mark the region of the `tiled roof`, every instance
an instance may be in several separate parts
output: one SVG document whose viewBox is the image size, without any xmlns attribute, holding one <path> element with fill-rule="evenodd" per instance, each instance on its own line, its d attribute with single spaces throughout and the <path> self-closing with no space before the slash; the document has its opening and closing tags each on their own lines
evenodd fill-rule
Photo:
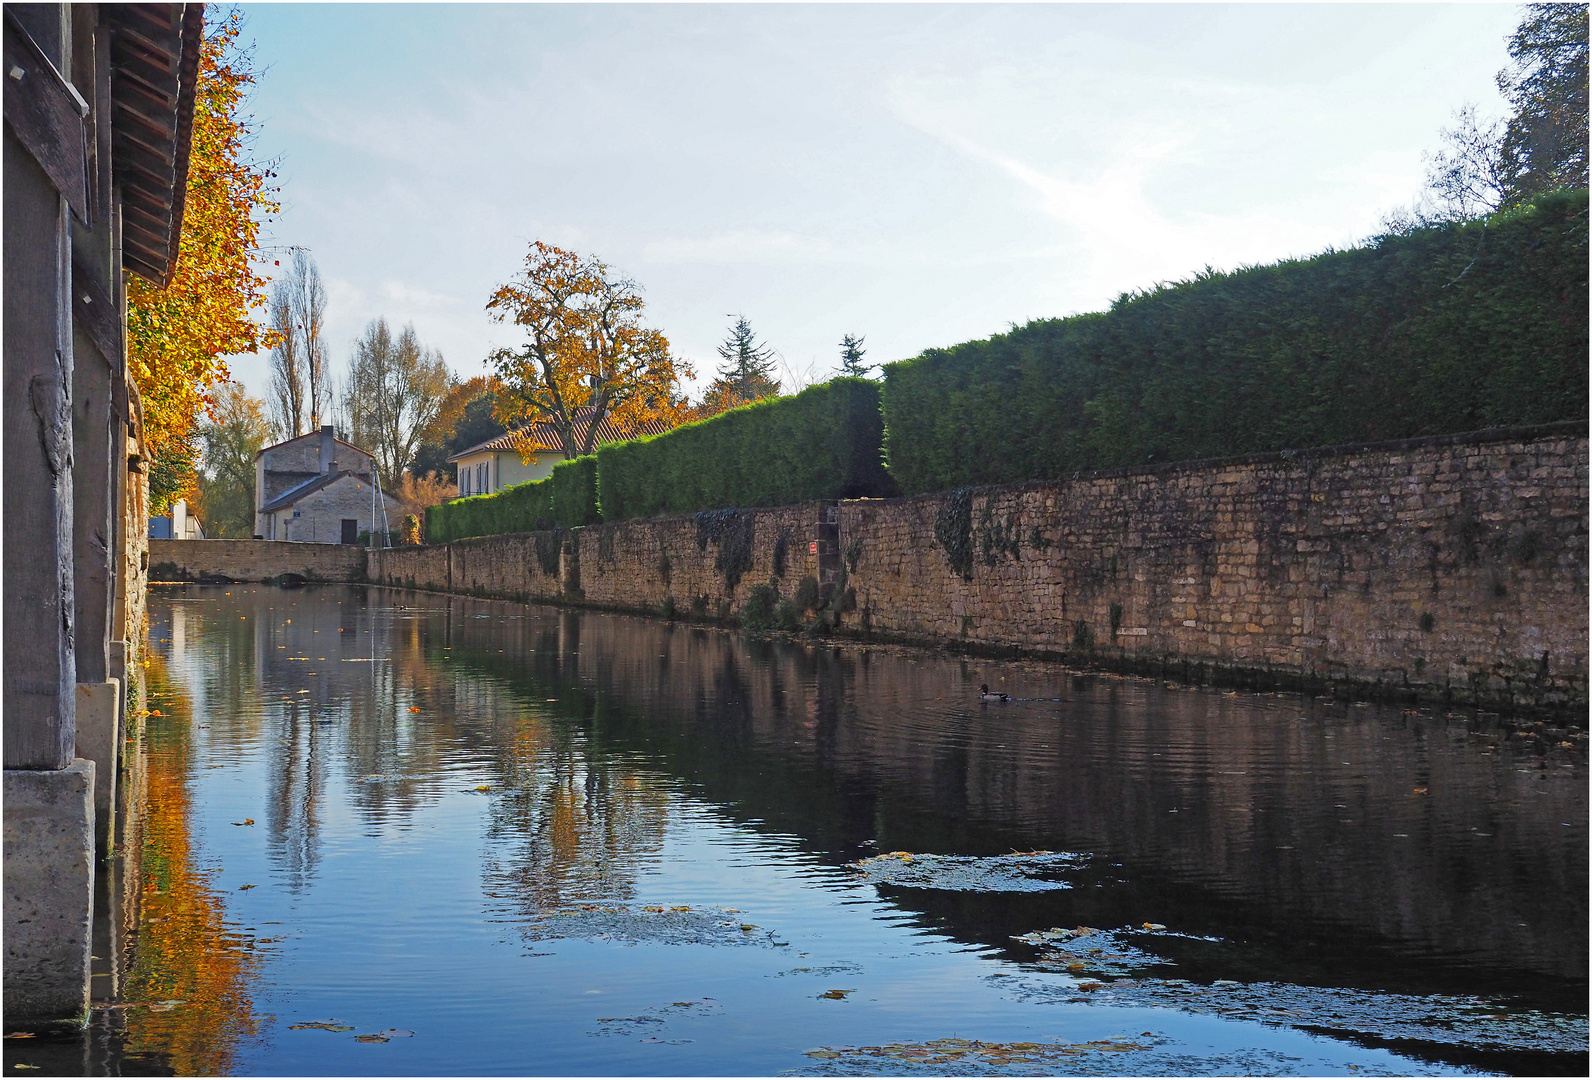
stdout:
<svg viewBox="0 0 1592 1080">
<path fill-rule="evenodd" d="M 544 420 L 510 431 L 450 456 L 447 461 L 455 462 L 467 457 L 486 452 L 518 452 L 527 435 L 534 451 L 562 453 L 562 442 L 554 425 L 549 421 Z M 597 427 L 596 436 L 592 443 L 593 448 L 604 443 L 621 441 L 642 436 L 660 434 L 670 429 L 666 423 L 656 420 L 643 423 L 638 430 L 622 431 L 613 423 L 610 415 L 604 415 Z M 589 410 L 577 413 L 575 424 L 575 437 L 577 442 L 584 442 L 591 420 Z"/>
<path fill-rule="evenodd" d="M 314 438 L 319 439 L 320 431 L 313 431 L 263 447 L 253 456 L 257 458 L 264 453 L 303 439 Z M 334 438 L 334 443 L 354 451 L 367 458 L 372 458 L 371 452 L 359 447 L 340 438 Z"/>
</svg>

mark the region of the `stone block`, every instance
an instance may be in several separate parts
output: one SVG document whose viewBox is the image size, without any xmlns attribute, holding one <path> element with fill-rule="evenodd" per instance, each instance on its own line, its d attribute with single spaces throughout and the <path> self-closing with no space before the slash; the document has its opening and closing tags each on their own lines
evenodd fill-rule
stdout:
<svg viewBox="0 0 1592 1080">
<path fill-rule="evenodd" d="M 3 778 L 4 820 L 4 1002 L 7 1026 L 51 1024 L 82 1025 L 89 1015 L 91 928 L 94 886 L 94 812 L 95 764 L 80 758 L 63 770 L 5 770 Z"/>
<path fill-rule="evenodd" d="M 110 854 L 114 843 L 115 811 L 115 778 L 118 774 L 118 749 L 121 743 L 123 697 L 119 680 L 111 679 L 104 682 L 77 684 L 76 757 L 94 762 L 97 776 L 106 779 L 95 788 L 96 852 L 102 858 Z"/>
</svg>

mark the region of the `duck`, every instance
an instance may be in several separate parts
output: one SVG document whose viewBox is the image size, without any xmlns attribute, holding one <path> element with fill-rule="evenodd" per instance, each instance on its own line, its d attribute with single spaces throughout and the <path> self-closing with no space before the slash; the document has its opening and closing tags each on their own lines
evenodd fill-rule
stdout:
<svg viewBox="0 0 1592 1080">
<path fill-rule="evenodd" d="M 987 684 L 981 684 L 980 689 L 980 697 L 982 701 L 993 701 L 1006 702 L 1010 700 L 1007 694 L 999 692 L 992 692 L 989 688 Z"/>
</svg>

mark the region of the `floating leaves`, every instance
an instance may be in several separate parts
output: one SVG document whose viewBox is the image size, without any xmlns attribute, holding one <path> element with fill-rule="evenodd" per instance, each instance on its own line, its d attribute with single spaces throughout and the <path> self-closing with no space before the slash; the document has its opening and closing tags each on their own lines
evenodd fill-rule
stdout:
<svg viewBox="0 0 1592 1080">
<path fill-rule="evenodd" d="M 584 904 L 560 909 L 533 913 L 525 935 L 533 941 L 567 938 L 599 939 L 629 945 L 640 943 L 729 945 L 738 944 L 779 945 L 768 930 L 728 917 L 733 913 L 725 908 L 651 905 L 637 907 L 621 904 Z M 526 918 L 521 913 L 510 917 L 517 922 Z"/>
<path fill-rule="evenodd" d="M 354 1026 L 345 1024 L 335 1019 L 330 1019 L 322 1021 L 307 1021 L 289 1025 L 288 1030 L 322 1030 L 341 1033 L 355 1030 Z"/>
<path fill-rule="evenodd" d="M 867 883 L 970 892 L 1035 892 L 1071 888 L 1070 883 L 1057 876 L 1065 871 L 1080 869 L 1087 857 L 1076 853 L 1044 851 L 1016 852 L 999 856 L 971 856 L 924 854 L 896 851 L 846 864 Z"/>
<path fill-rule="evenodd" d="M 414 1031 L 399 1029 L 388 1029 L 378 1033 L 362 1034 L 354 1037 L 354 1041 L 362 1043 L 385 1043 L 394 1038 L 402 1038 L 413 1037 Z"/>
<path fill-rule="evenodd" d="M 956 1038 L 944 1038 L 920 1043 L 894 1043 L 878 1046 L 842 1047 L 822 1047 L 805 1052 L 807 1057 L 838 1064 L 842 1074 L 877 1070 L 881 1062 L 895 1062 L 924 1067 L 935 1072 L 950 1072 L 944 1068 L 952 1065 L 956 1074 L 1000 1069 L 1007 1066 L 1027 1066 L 1026 1073 L 1037 1067 L 1043 1073 L 1077 1070 L 1076 1058 L 1086 1055 L 1127 1053 L 1152 1049 L 1149 1044 L 1123 1039 L 1106 1039 L 1071 1044 L 1032 1042 L 986 1042 Z"/>
<path fill-rule="evenodd" d="M 652 1033 L 639 1041 L 676 1044 L 693 1041 L 688 1039 L 669 1039 L 660 1037 L 656 1029 L 672 1020 L 688 1016 L 695 1017 L 717 1016 L 723 1013 L 723 1006 L 714 998 L 704 997 L 696 1000 L 672 1002 L 656 1008 L 649 1009 L 635 1016 L 598 1018 L 597 1022 L 605 1027 L 587 1034 L 594 1036 L 614 1036 L 635 1035 L 645 1031 Z"/>
<path fill-rule="evenodd" d="M 856 991 L 853 989 L 830 989 L 818 995 L 819 998 L 835 1000 L 842 1000 L 846 999 L 848 995 Z"/>
</svg>

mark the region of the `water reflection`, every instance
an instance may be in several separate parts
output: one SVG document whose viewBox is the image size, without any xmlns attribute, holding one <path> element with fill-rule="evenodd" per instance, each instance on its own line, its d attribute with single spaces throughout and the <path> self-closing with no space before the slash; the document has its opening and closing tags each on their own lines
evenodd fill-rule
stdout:
<svg viewBox="0 0 1592 1080">
<path fill-rule="evenodd" d="M 865 1067 L 855 1055 L 808 1060 L 803 1049 L 946 1038 L 979 1017 L 988 1038 L 1021 1042 L 1021 1024 L 1057 1023 L 1115 1038 L 1116 1006 L 1175 1016 L 1247 1016 L 1281 1027 L 1339 1028 L 1316 1050 L 1256 1027 L 1199 1051 L 1191 1034 L 1160 1034 L 1112 1062 L 1122 1072 L 1270 1070 L 1420 1072 L 1420 1062 L 1540 1073 L 1585 1070 L 1587 819 L 1583 741 L 1506 739 L 1480 720 L 1289 698 L 1193 691 L 1034 664 L 981 662 L 913 651 L 763 640 L 697 627 L 378 589 L 179 589 L 151 603 L 153 660 L 143 904 L 133 968 L 121 995 L 126 1051 L 107 1051 L 110 1068 L 159 1055 L 179 1072 L 745 1073 Z M 990 893 L 939 880 L 929 889 L 903 874 L 866 882 L 845 865 L 887 851 L 984 856 L 1039 850 L 1082 853 L 1054 870 L 1068 888 Z M 854 999 L 785 989 L 818 971 L 847 981 L 898 978 L 897 1033 L 846 1026 Z M 421 1029 L 399 1067 L 353 1056 L 352 1037 L 288 1023 L 343 1015 L 369 1001 L 373 1028 Z M 672 1016 L 727 1011 L 674 998 L 765 1009 L 735 1037 L 650 1039 Z M 1100 927 L 1101 955 L 1034 935 L 1037 930 Z M 632 984 L 649 997 L 627 1010 L 579 997 Z M 624 1056 L 637 1040 L 676 1047 L 674 1065 Z M 628 1041 L 588 1037 L 623 1013 Z M 998 685 L 1013 702 L 979 703 L 979 683 Z M 944 967 L 913 968 L 946 941 Z M 1397 1043 L 1398 1059 L 1361 1049 Z"/>
<path fill-rule="evenodd" d="M 139 864 L 142 872 L 139 927 L 121 997 L 133 1007 L 101 1010 L 119 1015 L 122 1051 L 130 1057 L 153 1058 L 179 1075 L 214 1075 L 232 1072 L 238 1051 L 259 1034 L 261 1021 L 253 1007 L 252 992 L 261 961 L 255 940 L 227 923 L 224 903 L 191 833 L 190 802 L 191 739 L 195 724 L 192 698 L 169 676 L 161 653 L 153 652 L 145 670 L 151 712 L 144 735 L 145 808 Z"/>
</svg>

